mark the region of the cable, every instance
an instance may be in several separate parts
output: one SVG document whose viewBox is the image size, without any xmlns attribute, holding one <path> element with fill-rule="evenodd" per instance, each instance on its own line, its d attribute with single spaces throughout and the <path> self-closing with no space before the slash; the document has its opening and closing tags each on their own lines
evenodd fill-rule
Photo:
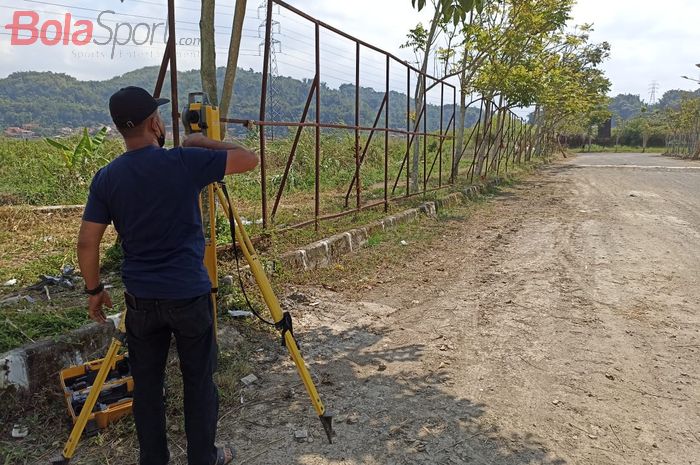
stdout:
<svg viewBox="0 0 700 465">
<path fill-rule="evenodd" d="M 277 322 L 270 321 L 264 318 L 255 310 L 250 301 L 246 291 L 240 267 L 238 247 L 236 246 L 235 231 L 235 227 L 236 227 L 234 214 L 226 184 L 223 180 L 218 182 L 218 184 L 222 191 L 226 200 L 228 212 L 229 227 L 231 232 L 238 279 L 246 304 L 251 312 L 261 321 L 271 326 L 277 326 Z"/>
</svg>

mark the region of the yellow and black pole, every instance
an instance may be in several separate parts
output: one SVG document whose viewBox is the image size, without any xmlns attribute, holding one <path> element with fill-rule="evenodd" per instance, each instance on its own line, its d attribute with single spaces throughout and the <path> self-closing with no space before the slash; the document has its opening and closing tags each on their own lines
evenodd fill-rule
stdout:
<svg viewBox="0 0 700 465">
<path fill-rule="evenodd" d="M 332 444 L 332 416 L 327 412 L 303 359 L 293 333 L 291 315 L 287 312 L 283 312 L 276 296 L 237 211 L 228 196 L 225 183 L 221 181 L 207 186 L 206 201 L 202 202 L 203 206 L 208 206 L 208 210 L 203 209 L 203 214 L 208 215 L 209 236 L 206 243 L 205 262 L 212 284 L 212 296 L 214 304 L 214 316 L 216 322 L 216 291 L 218 284 L 216 261 L 216 233 L 215 229 L 216 211 L 214 197 L 218 198 L 231 225 L 232 239 L 239 247 L 248 264 L 276 326 L 282 333 L 283 343 L 287 348 L 322 424 L 328 439 Z M 189 103 L 181 115 L 187 132 L 202 132 L 212 139 L 221 140 L 218 108 L 210 104 L 206 93 L 194 93 L 189 95 Z"/>
<path fill-rule="evenodd" d="M 200 205 L 202 213 L 205 241 L 205 256 L 204 261 L 211 283 L 211 295 L 213 311 L 214 330 L 215 338 L 218 330 L 217 323 L 217 304 L 218 278 L 216 244 L 216 209 L 214 189 L 214 185 L 210 184 L 200 195 Z M 186 133 L 203 132 L 210 138 L 216 140 L 221 140 L 218 108 L 211 104 L 207 94 L 202 92 L 188 94 L 188 104 L 182 114 L 182 120 Z"/>
<path fill-rule="evenodd" d="M 51 459 L 50 462 L 53 465 L 65 465 L 69 463 L 74 454 L 83 432 L 92 413 L 106 379 L 111 369 L 113 369 L 117 355 L 125 340 L 125 334 L 126 306 L 120 317 L 117 332 L 112 340 L 107 353 L 103 360 L 94 382 L 87 397 L 79 415 L 75 422 L 69 437 L 65 445 L 61 455 Z"/>
</svg>

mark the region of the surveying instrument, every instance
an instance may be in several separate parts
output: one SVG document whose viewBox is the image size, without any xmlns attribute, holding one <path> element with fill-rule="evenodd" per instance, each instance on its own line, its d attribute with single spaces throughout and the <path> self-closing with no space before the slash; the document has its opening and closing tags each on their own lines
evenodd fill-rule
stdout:
<svg viewBox="0 0 700 465">
<path fill-rule="evenodd" d="M 276 327 L 281 333 L 282 342 L 296 366 L 299 375 L 305 387 L 330 443 L 333 435 L 332 415 L 327 412 L 299 350 L 293 331 L 291 314 L 282 311 L 280 304 L 236 209 L 230 200 L 224 180 L 206 186 L 200 196 L 200 200 L 205 238 L 205 256 L 204 261 L 211 283 L 211 297 L 213 305 L 213 318 L 215 335 L 217 330 L 217 297 L 218 285 L 216 239 L 216 201 L 218 200 L 229 222 L 237 265 L 239 249 L 247 262 L 265 303 L 274 321 L 267 321 L 252 307 L 246 295 L 239 269 L 239 281 L 244 295 L 250 309 L 260 320 Z M 125 332 L 126 306 L 120 317 L 117 331 L 102 362 L 79 415 L 75 420 L 71 433 L 60 456 L 49 460 L 52 465 L 67 465 L 74 455 L 78 444 L 99 397 L 110 371 L 114 369 L 120 348 L 125 344 Z M 219 109 L 211 104 L 207 94 L 202 92 L 189 93 L 188 104 L 182 112 L 182 120 L 187 134 L 199 132 L 214 140 L 222 140 L 221 135 Z"/>
</svg>

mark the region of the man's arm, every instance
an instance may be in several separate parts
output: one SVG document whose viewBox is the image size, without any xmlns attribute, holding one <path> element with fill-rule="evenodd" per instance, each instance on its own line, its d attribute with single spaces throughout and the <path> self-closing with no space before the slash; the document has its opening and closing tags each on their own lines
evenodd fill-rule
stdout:
<svg viewBox="0 0 700 465">
<path fill-rule="evenodd" d="M 77 250 L 78 261 L 85 283 L 86 289 L 94 289 L 100 284 L 99 263 L 99 247 L 107 225 L 83 220 L 80 229 L 78 237 Z M 109 294 L 104 290 L 96 295 L 88 297 L 88 309 L 90 318 L 99 323 L 103 323 L 107 320 L 103 309 L 103 305 L 111 308 L 112 304 Z"/>
<path fill-rule="evenodd" d="M 217 141 L 209 138 L 200 133 L 195 133 L 187 137 L 183 142 L 183 147 L 196 147 L 214 150 L 223 150 L 227 151 L 227 161 L 225 171 L 226 175 L 246 172 L 252 170 L 258 165 L 259 159 L 257 154 L 238 142 L 233 141 L 229 142 Z"/>
</svg>

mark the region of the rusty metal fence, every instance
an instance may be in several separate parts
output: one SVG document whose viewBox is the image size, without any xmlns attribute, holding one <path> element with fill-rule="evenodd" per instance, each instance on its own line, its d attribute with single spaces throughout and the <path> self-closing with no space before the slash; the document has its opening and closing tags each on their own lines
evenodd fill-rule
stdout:
<svg viewBox="0 0 700 465">
<path fill-rule="evenodd" d="M 472 101 L 468 108 L 479 106 L 479 117 L 473 127 L 465 129 L 460 148 L 456 146 L 457 114 L 457 87 L 446 80 L 427 74 L 396 56 L 327 24 L 280 0 L 267 0 L 259 116 L 252 123 L 259 128 L 260 179 L 260 216 L 263 230 L 286 229 L 314 225 L 317 229 L 320 221 L 356 213 L 369 208 L 382 208 L 387 211 L 391 202 L 451 187 L 462 178 L 455 177 L 461 163 L 469 166 L 464 176 L 470 180 L 507 171 L 514 165 L 532 157 L 532 129 L 510 109 L 483 98 Z M 307 52 L 314 68 L 303 109 L 298 120 L 273 120 L 268 113 L 268 81 L 270 77 L 273 17 L 273 8 L 282 9 L 296 20 L 307 23 L 313 30 L 313 48 Z M 338 39 L 351 44 L 354 49 L 354 119 L 352 124 L 334 122 L 322 119 L 322 34 L 332 34 Z M 374 113 L 373 124 L 361 124 L 360 95 L 362 87 L 361 58 L 369 54 L 381 58 L 383 77 L 383 97 Z M 347 151 L 355 165 L 348 177 L 331 188 L 322 189 L 324 179 L 332 174 L 324 163 L 324 137 L 352 137 L 352 147 Z M 172 102 L 177 102 L 174 0 L 168 0 L 170 37 L 162 61 L 154 94 L 159 95 L 169 66 Z M 299 157 L 313 157 L 313 195 L 290 195 L 288 187 Z M 382 178 L 368 180 L 363 168 L 369 156 L 383 157 Z M 291 144 L 282 149 L 268 141 L 269 128 L 286 128 Z M 406 108 L 400 122 L 391 119 L 390 107 L 398 98 Z M 172 120 L 175 146 L 179 144 L 179 118 L 177 105 L 173 105 Z M 300 149 L 305 127 L 313 132 L 313 142 Z M 222 118 L 222 123 L 247 125 L 252 122 L 248 119 Z M 439 112 L 438 122 L 433 129 L 428 127 L 429 112 Z M 404 76 L 405 88 L 396 90 L 396 76 Z M 429 97 L 436 101 L 434 105 L 427 104 Z"/>
<path fill-rule="evenodd" d="M 524 120 L 512 111 L 510 107 L 500 106 L 491 100 L 482 97 L 474 100 L 468 104 L 468 108 L 479 103 L 479 114 L 476 124 L 472 127 L 466 140 L 462 145 L 462 150 L 459 158 L 462 159 L 466 151 L 471 150 L 471 161 L 467 174 L 472 183 L 475 177 L 482 178 L 493 172 L 498 176 L 503 171 L 507 174 L 509 167 L 531 159 L 534 150 L 532 142 L 533 137 L 532 126 L 526 124 Z"/>
<path fill-rule="evenodd" d="M 684 132 L 680 131 L 676 131 L 666 137 L 665 145 L 667 153 L 674 155 L 685 157 L 700 158 L 700 131 Z"/>
</svg>

